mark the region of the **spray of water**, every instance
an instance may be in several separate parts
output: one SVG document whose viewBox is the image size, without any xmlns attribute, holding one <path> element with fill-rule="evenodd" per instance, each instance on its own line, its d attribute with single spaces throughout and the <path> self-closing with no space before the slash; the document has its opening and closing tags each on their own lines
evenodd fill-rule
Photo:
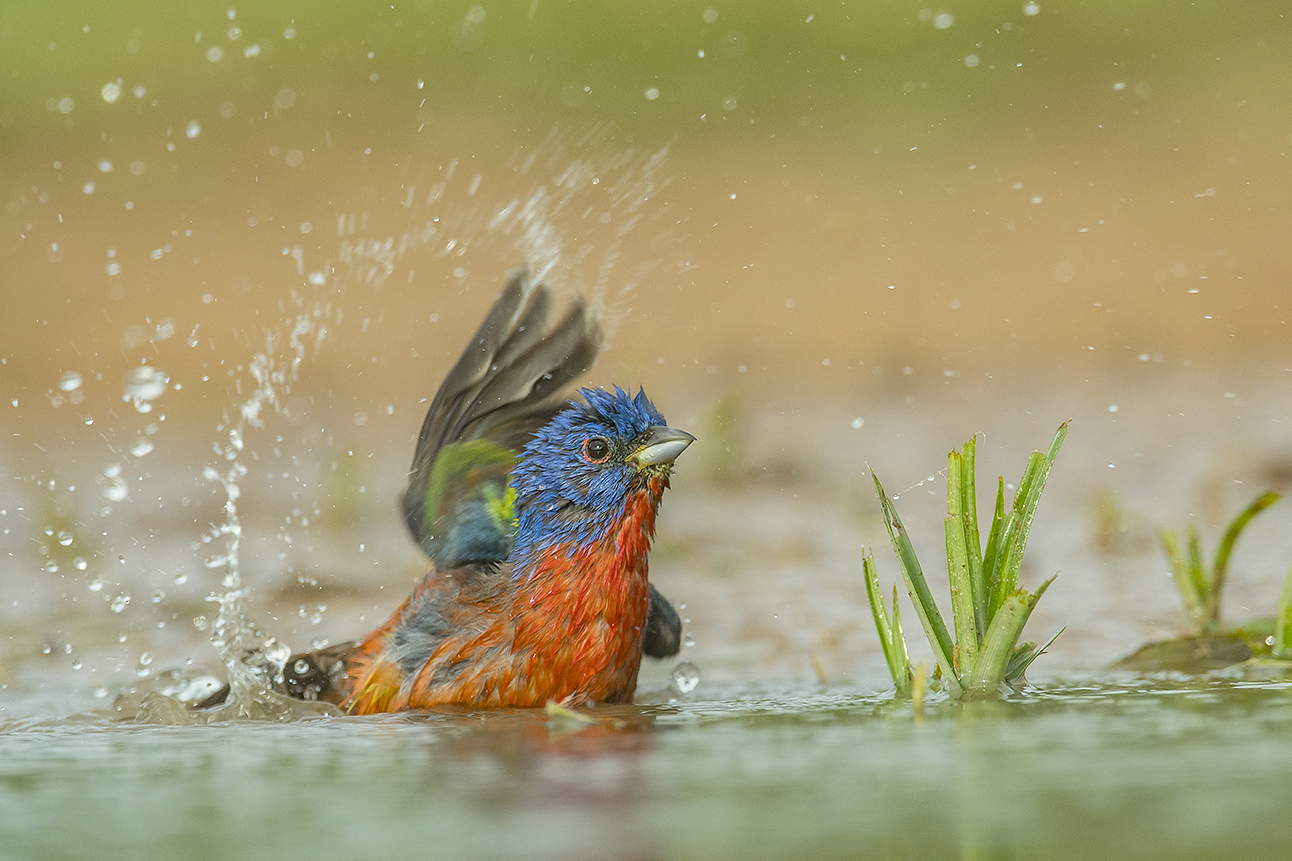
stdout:
<svg viewBox="0 0 1292 861">
<path fill-rule="evenodd" d="M 249 617 L 239 565 L 242 526 L 238 515 L 239 483 L 248 470 L 241 459 L 247 430 L 263 427 L 265 410 L 280 408 L 281 399 L 297 379 L 301 363 L 324 342 L 333 319 L 333 306 L 320 297 L 293 292 L 293 305 L 298 313 L 279 331 L 268 333 L 265 350 L 255 356 L 248 368 L 256 387 L 233 415 L 227 415 L 218 429 L 227 436 L 214 446 L 221 463 L 207 466 L 203 476 L 222 485 L 225 492 L 224 521 L 213 527 L 203 540 L 220 549 L 207 560 L 207 568 L 223 571 L 222 593 L 211 597 L 220 606 L 211 630 L 212 640 L 227 669 L 230 693 L 218 714 L 219 719 L 299 716 L 303 704 L 274 693 L 273 688 L 280 680 L 291 649 L 265 632 Z"/>
<path fill-rule="evenodd" d="M 625 304 L 631 292 L 663 259 L 651 250 L 669 237 L 659 196 L 666 150 L 619 149 L 602 156 L 613 130 L 601 127 L 575 139 L 555 132 L 537 149 L 516 150 L 503 173 L 523 191 L 487 189 L 484 175 L 458 176 L 458 164 L 452 160 L 422 194 L 410 184 L 405 207 L 416 210 L 419 226 L 398 236 L 364 237 L 360 233 L 366 218 L 343 214 L 338 220 L 339 251 L 337 261 L 307 275 L 301 250 L 292 253 L 306 286 L 292 293 L 293 316 L 278 330 L 267 334 L 265 347 L 248 365 L 254 391 L 218 428 L 223 437 L 214 447 L 219 460 L 203 471 L 207 479 L 219 483 L 225 491 L 224 519 L 202 538 L 214 551 L 205 564 L 222 575 L 221 591 L 209 598 L 219 606 L 210 635 L 225 664 L 231 691 L 225 703 L 206 719 L 287 719 L 330 710 L 330 705 L 302 703 L 275 693 L 291 648 L 263 630 L 249 615 L 239 562 L 242 528 L 237 506 L 247 468 L 242 458 L 246 433 L 262 427 L 268 410 L 280 411 L 282 399 L 296 382 L 301 364 L 317 351 L 342 316 L 329 298 L 353 286 L 377 291 L 412 251 L 428 252 L 458 280 L 467 280 L 473 250 L 488 259 L 508 258 L 527 265 L 533 277 L 565 292 L 582 292 L 609 332 L 628 309 Z M 624 255 L 623 243 L 634 231 L 636 254 Z M 639 230 L 644 221 L 653 225 L 649 231 Z"/>
<path fill-rule="evenodd" d="M 630 309 L 631 293 L 652 272 L 666 262 L 669 247 L 676 243 L 675 226 L 662 193 L 669 183 L 665 167 L 669 150 L 616 145 L 614 127 L 603 123 L 578 136 L 554 130 L 537 146 L 516 148 L 497 174 L 471 173 L 456 160 L 450 160 L 437 173 L 420 175 L 407 185 L 403 205 L 418 226 L 398 235 L 363 236 L 364 216 L 347 215 L 338 218 L 339 262 L 350 270 L 354 283 L 377 288 L 412 255 L 429 255 L 462 284 L 471 279 L 473 259 L 489 265 L 491 278 L 503 274 L 498 266 L 526 265 L 534 278 L 560 293 L 581 295 L 600 318 L 607 338 Z M 624 251 L 631 239 L 631 253 Z"/>
</svg>

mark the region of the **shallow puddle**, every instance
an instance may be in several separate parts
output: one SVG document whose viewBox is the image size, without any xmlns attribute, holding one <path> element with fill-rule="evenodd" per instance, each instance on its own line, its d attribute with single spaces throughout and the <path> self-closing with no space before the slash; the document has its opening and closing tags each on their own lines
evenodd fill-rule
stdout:
<svg viewBox="0 0 1292 861">
<path fill-rule="evenodd" d="M 1286 855 L 1291 707 L 1286 683 L 1229 675 L 1145 680 L 1104 671 L 1114 659 L 1187 628 L 1155 531 L 1196 523 L 1210 549 L 1225 521 L 1260 492 L 1292 481 L 1287 234 L 1292 185 L 1286 98 L 1292 38 L 1279 2 L 1193 7 L 1012 2 L 959 9 L 846 2 L 822 9 L 355 3 L 322 12 L 144 0 L 127 16 L 99 3 L 0 4 L 0 793 L 0 855 L 244 857 L 444 853 L 448 857 L 1153 857 Z M 425 568 L 396 510 L 425 405 L 509 270 L 524 264 L 604 312 L 610 343 L 589 384 L 642 384 L 674 425 L 695 433 L 661 513 L 650 578 L 680 609 L 700 687 L 656 704 L 595 711 L 596 727 L 552 725 L 543 713 L 440 714 L 190 727 L 124 725 L 85 715 L 165 671 L 222 671 L 211 638 L 220 595 L 244 586 L 248 617 L 295 650 L 353 638 L 386 617 Z M 885 591 L 899 577 L 868 481 L 872 466 L 894 495 L 941 605 L 945 453 L 978 433 L 979 487 L 1013 477 L 1065 419 L 1073 423 L 1037 515 L 1021 579 L 1029 589 L 1058 573 L 1026 629 L 1036 641 L 1066 629 L 1031 671 L 1036 687 L 1006 702 L 927 703 L 921 719 L 892 702 L 861 579 L 861 547 L 874 547 Z M 1286 501 L 1256 519 L 1235 550 L 1222 613 L 1229 623 L 1272 614 L 1292 553 Z M 667 689 L 672 662 L 644 667 L 641 690 Z M 237 484 L 238 547 L 231 551 L 226 486 Z M 916 660 L 927 654 L 909 610 L 906 633 Z"/>
<path fill-rule="evenodd" d="M 242 723 L 187 728 L 121 725 L 94 718 L 9 723 L 0 735 L 0 835 L 15 858 L 130 853 L 192 857 L 355 857 L 370 853 L 476 858 L 1089 857 L 1279 856 L 1288 838 L 1292 716 L 1290 685 L 1226 679 L 1148 681 L 1129 678 L 1047 682 L 1043 692 L 1002 702 L 927 702 L 921 719 L 883 696 L 848 689 L 721 686 L 700 697 L 659 705 L 594 709 L 595 727 L 558 726 L 540 711 L 479 713 L 466 710 L 377 718 L 328 718 L 285 725 Z"/>
</svg>

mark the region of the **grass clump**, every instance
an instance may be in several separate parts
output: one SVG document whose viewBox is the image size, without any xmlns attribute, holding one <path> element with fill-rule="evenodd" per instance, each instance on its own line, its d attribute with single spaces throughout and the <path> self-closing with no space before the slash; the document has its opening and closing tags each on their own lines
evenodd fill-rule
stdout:
<svg viewBox="0 0 1292 861">
<path fill-rule="evenodd" d="M 1220 614 L 1222 589 L 1227 579 L 1228 562 L 1237 539 L 1252 519 L 1279 499 L 1279 494 L 1271 491 L 1256 498 L 1230 522 L 1218 546 L 1209 571 L 1204 571 L 1200 536 L 1194 524 L 1187 526 L 1183 548 L 1175 531 L 1163 529 L 1159 533 L 1159 540 L 1168 558 L 1175 584 L 1185 603 L 1190 619 L 1198 635 L 1203 636 L 1216 633 L 1221 627 Z"/>
<path fill-rule="evenodd" d="M 1236 627 L 1224 626 L 1221 616 L 1221 597 L 1228 575 L 1229 560 L 1236 542 L 1252 519 L 1279 499 L 1279 494 L 1271 491 L 1257 497 L 1228 524 L 1209 567 L 1204 566 L 1202 542 L 1197 529 L 1191 524 L 1186 528 L 1183 544 L 1175 530 L 1159 530 L 1159 539 L 1168 560 L 1175 584 L 1185 604 L 1192 629 L 1185 637 L 1148 644 L 1114 663 L 1112 668 L 1144 672 L 1173 671 L 1193 674 L 1202 673 L 1269 656 L 1279 660 L 1292 660 L 1292 571 L 1285 584 L 1275 617 L 1251 620 Z"/>
<path fill-rule="evenodd" d="M 1068 429 L 1066 421 L 1057 431 L 1047 453 L 1032 452 L 1009 509 L 1004 508 L 1004 477 L 999 478 L 993 515 L 985 546 L 982 542 L 977 515 L 975 476 L 975 440 L 969 440 L 960 451 L 949 452 L 947 475 L 948 506 L 944 526 L 954 639 L 933 599 L 913 547 L 890 498 L 872 472 L 884 519 L 907 589 L 933 651 L 942 685 L 954 697 L 997 693 L 1002 684 L 1020 685 L 1026 668 L 1051 644 L 1018 643 L 1029 615 L 1053 578 L 1031 593 L 1017 585 L 1024 551 L 1045 482 Z M 897 609 L 895 588 L 891 618 L 881 595 L 873 557 L 865 552 L 863 566 L 872 612 L 888 666 L 899 696 L 910 695 L 913 676 Z"/>
</svg>

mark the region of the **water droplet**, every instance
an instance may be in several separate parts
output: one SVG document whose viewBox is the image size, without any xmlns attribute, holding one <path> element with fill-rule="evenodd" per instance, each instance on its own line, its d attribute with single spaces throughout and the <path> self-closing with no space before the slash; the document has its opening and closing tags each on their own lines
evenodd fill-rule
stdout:
<svg viewBox="0 0 1292 861">
<path fill-rule="evenodd" d="M 131 596 L 127 593 L 122 593 L 111 600 L 110 607 L 113 613 L 120 613 L 130 604 Z"/>
<path fill-rule="evenodd" d="M 102 98 L 109 104 L 114 103 L 118 100 L 121 94 L 121 80 L 114 82 L 110 82 L 104 85 L 101 91 Z"/>
<path fill-rule="evenodd" d="M 152 440 L 145 437 L 141 437 L 134 442 L 130 448 L 130 453 L 137 457 L 145 456 L 154 450 L 155 446 Z"/>
<path fill-rule="evenodd" d="M 119 478 L 113 478 L 103 490 L 103 496 L 110 501 L 115 502 L 121 502 L 128 498 L 129 494 L 129 489 L 125 482 Z"/>
<path fill-rule="evenodd" d="M 303 659 L 298 659 L 293 666 L 294 672 L 298 675 L 304 675 L 309 669 L 309 662 Z"/>
<path fill-rule="evenodd" d="M 188 122 L 185 132 L 187 137 L 191 139 L 195 138 L 201 133 L 201 127 L 198 120 L 195 119 Z"/>
<path fill-rule="evenodd" d="M 125 378 L 125 393 L 128 398 L 154 399 L 164 392 L 168 379 L 164 372 L 146 365 L 130 369 Z"/>
<path fill-rule="evenodd" d="M 676 665 L 671 674 L 673 684 L 679 693 L 685 694 L 691 692 L 698 686 L 700 679 L 700 670 L 694 663 L 684 661 Z"/>
<path fill-rule="evenodd" d="M 104 585 L 104 581 L 96 577 L 96 578 L 90 580 L 88 584 L 87 584 L 90 591 L 95 592 L 101 591 Z"/>
<path fill-rule="evenodd" d="M 58 543 L 62 546 L 70 546 L 75 540 L 73 535 L 69 532 L 64 530 L 58 533 Z"/>
<path fill-rule="evenodd" d="M 686 647 L 695 647 L 696 642 L 693 636 L 687 631 L 683 639 L 683 645 Z"/>
<path fill-rule="evenodd" d="M 88 568 L 88 563 L 86 559 L 82 557 L 76 557 L 73 562 L 73 567 L 82 572 Z"/>
<path fill-rule="evenodd" d="M 125 376 L 123 400 L 129 401 L 133 400 L 136 410 L 142 414 L 151 411 L 151 400 L 157 398 L 164 392 L 169 379 L 166 373 L 158 369 L 145 365 L 141 365 L 130 370 Z"/>
<path fill-rule="evenodd" d="M 59 387 L 62 391 L 69 392 L 79 389 L 83 381 L 81 374 L 75 371 L 68 371 L 61 376 L 59 382 Z"/>
<path fill-rule="evenodd" d="M 46 562 L 43 569 L 48 573 L 57 573 L 59 570 L 59 565 L 57 561 L 51 559 Z"/>
</svg>

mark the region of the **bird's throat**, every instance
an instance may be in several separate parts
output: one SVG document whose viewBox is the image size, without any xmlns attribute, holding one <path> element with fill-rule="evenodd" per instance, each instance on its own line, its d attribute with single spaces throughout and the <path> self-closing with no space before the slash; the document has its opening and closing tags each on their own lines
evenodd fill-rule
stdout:
<svg viewBox="0 0 1292 861">
<path fill-rule="evenodd" d="M 543 680 L 547 698 L 573 702 L 626 702 L 632 698 L 641 659 L 648 602 L 648 558 L 660 496 L 667 485 L 667 476 L 654 476 L 628 496 L 621 511 L 597 539 L 580 548 L 558 547 L 538 560 L 534 570 L 519 589 L 513 617 L 516 625 L 516 645 L 531 654 L 532 668 Z"/>
</svg>

